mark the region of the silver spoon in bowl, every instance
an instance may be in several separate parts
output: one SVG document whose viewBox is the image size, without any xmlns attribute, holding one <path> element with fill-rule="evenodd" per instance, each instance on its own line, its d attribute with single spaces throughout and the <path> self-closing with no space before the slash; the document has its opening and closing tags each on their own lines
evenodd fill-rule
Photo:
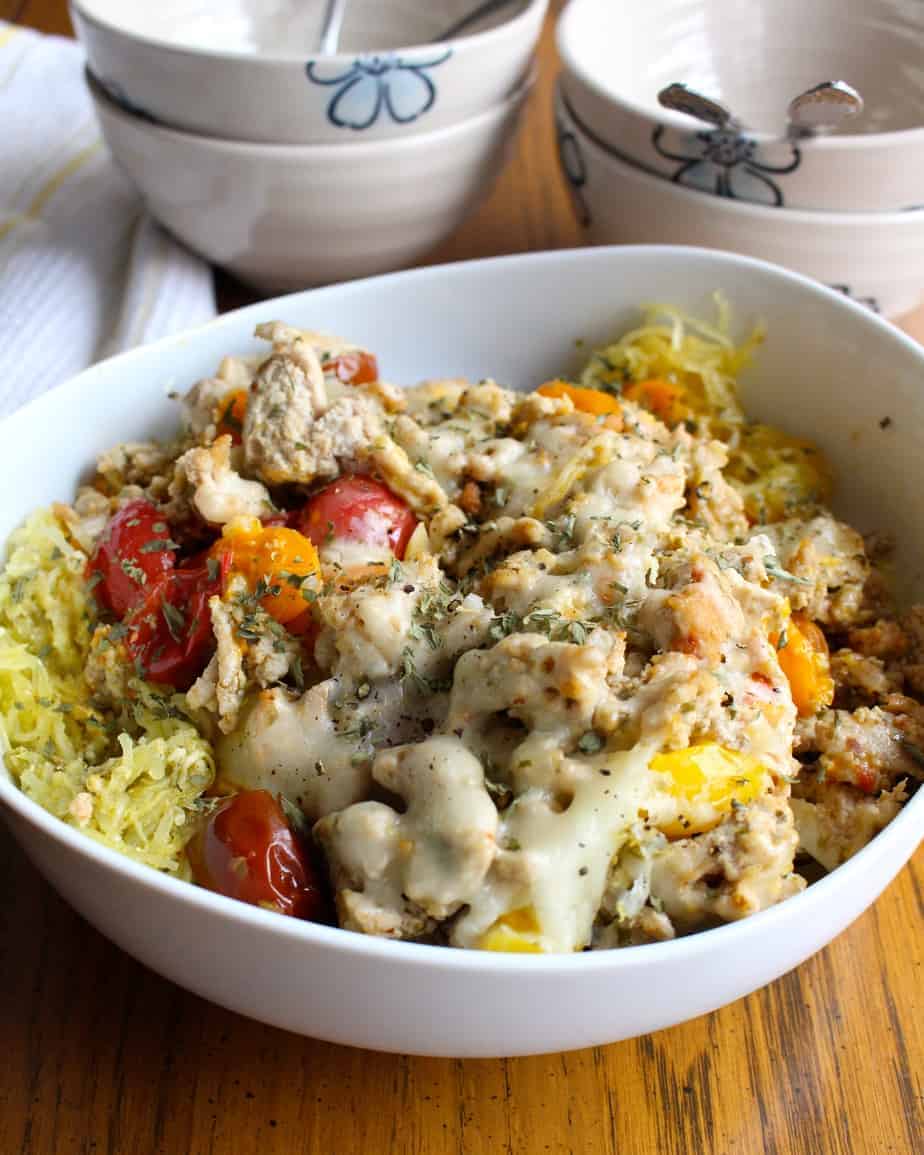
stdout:
<svg viewBox="0 0 924 1155">
<path fill-rule="evenodd" d="M 318 44 L 318 52 L 328 56 L 337 52 L 347 0 L 328 0 Z M 483 0 L 483 2 L 465 16 L 456 21 L 439 36 L 430 41 L 436 43 L 456 38 L 473 25 L 515 2 L 515 0 Z"/>
<path fill-rule="evenodd" d="M 331 55 L 337 53 L 347 0 L 328 0 L 318 42 L 318 52 L 324 55 Z"/>
<path fill-rule="evenodd" d="M 863 111 L 863 99 L 857 90 L 844 81 L 825 81 L 801 93 L 790 102 L 787 113 L 787 138 L 792 139 L 804 139 L 836 127 Z M 708 97 L 683 83 L 672 83 L 658 93 L 659 104 L 668 109 L 685 113 L 718 128 L 736 131 L 744 130 L 744 124 L 719 99 Z"/>
<path fill-rule="evenodd" d="M 863 98 L 857 90 L 844 81 L 825 81 L 796 96 L 789 104 L 787 112 L 787 135 L 791 138 L 801 139 L 832 130 L 863 112 L 864 104 Z"/>
<path fill-rule="evenodd" d="M 719 128 L 734 130 L 743 129 L 743 125 L 722 102 L 715 98 L 708 97 L 683 83 L 677 82 L 667 86 L 658 93 L 659 104 L 666 109 L 684 113 Z"/>
</svg>

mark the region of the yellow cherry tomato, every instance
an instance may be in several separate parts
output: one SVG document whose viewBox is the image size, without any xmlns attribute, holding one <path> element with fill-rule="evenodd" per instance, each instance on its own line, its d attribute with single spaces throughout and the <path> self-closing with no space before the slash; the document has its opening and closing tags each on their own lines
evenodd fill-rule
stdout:
<svg viewBox="0 0 924 1155">
<path fill-rule="evenodd" d="M 482 937 L 478 944 L 479 949 L 499 952 L 522 953 L 542 953 L 542 948 L 536 940 L 541 932 L 533 907 L 525 907 L 507 913 L 497 920 Z"/>
<path fill-rule="evenodd" d="M 766 786 L 767 772 L 761 761 L 751 755 L 724 747 L 716 743 L 704 743 L 674 751 L 659 753 L 649 762 L 649 771 L 664 777 L 666 794 L 670 804 L 660 808 L 656 818 L 657 825 L 666 836 L 673 839 L 699 834 L 716 826 L 735 804 L 745 805 L 757 797 Z"/>
<path fill-rule="evenodd" d="M 308 607 L 301 591 L 301 584 L 304 578 L 319 572 L 320 564 L 316 549 L 308 538 L 292 529 L 280 526 L 263 526 L 257 519 L 239 519 L 225 527 L 222 538 L 212 547 L 211 554 L 230 553 L 229 581 L 236 575 L 244 578 L 251 594 L 262 586 L 266 591 L 260 605 L 276 620 L 282 624 L 290 623 L 304 614 Z"/>
</svg>

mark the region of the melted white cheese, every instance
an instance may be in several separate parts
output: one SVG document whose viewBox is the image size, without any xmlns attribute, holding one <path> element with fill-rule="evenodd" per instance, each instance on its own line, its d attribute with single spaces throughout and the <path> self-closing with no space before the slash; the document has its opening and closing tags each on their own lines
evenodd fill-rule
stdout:
<svg viewBox="0 0 924 1155">
<path fill-rule="evenodd" d="M 593 924 L 602 899 L 610 863 L 628 837 L 650 791 L 649 762 L 655 747 L 645 745 L 626 752 L 601 754 L 584 762 L 569 805 L 562 811 L 546 791 L 533 787 L 518 796 L 504 813 L 498 836 L 499 845 L 509 849 L 496 863 L 479 894 L 471 901 L 469 912 L 456 924 L 452 940 L 460 946 L 474 946 L 497 920 L 512 911 L 531 908 L 539 927 L 537 942 L 545 952 L 568 952 L 581 949 L 590 942 Z"/>
</svg>

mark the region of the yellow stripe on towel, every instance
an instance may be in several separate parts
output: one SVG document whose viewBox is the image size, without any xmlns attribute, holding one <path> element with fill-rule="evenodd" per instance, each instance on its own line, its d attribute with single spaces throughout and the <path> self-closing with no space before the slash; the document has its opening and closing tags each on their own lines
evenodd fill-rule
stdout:
<svg viewBox="0 0 924 1155">
<path fill-rule="evenodd" d="M 25 213 L 15 215 L 0 224 L 0 240 L 10 233 L 15 226 L 25 221 L 33 221 L 38 219 L 47 203 L 69 178 L 83 167 L 102 148 L 102 141 L 98 138 L 75 154 L 59 169 L 48 178 L 33 198 Z"/>
</svg>

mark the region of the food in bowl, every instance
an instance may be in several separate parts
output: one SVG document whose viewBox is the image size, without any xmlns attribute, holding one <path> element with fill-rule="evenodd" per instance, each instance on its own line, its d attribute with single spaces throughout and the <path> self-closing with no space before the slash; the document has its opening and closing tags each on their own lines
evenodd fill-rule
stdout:
<svg viewBox="0 0 924 1155">
<path fill-rule="evenodd" d="M 258 328 L 270 347 L 263 358 L 228 357 L 182 399 L 182 425 L 173 444 L 138 441 L 106 451 L 72 503 L 37 512 L 12 537 L 0 588 L 0 712 L 8 770 L 23 791 L 64 821 L 139 861 L 240 899 L 303 918 L 328 917 L 328 885 L 339 925 L 362 933 L 500 951 L 563 952 L 655 941 L 747 916 L 800 891 L 813 869 L 834 870 L 895 816 L 923 773 L 924 722 L 920 608 L 897 615 L 888 598 L 885 542 L 864 539 L 826 511 L 830 472 L 812 443 L 747 420 L 736 397 L 736 377 L 761 340 L 732 344 L 723 307 L 714 326 L 661 307 L 589 359 L 579 379 L 548 381 L 524 395 L 487 381 L 433 380 L 403 391 L 381 379 L 371 351 L 275 322 Z"/>
</svg>

